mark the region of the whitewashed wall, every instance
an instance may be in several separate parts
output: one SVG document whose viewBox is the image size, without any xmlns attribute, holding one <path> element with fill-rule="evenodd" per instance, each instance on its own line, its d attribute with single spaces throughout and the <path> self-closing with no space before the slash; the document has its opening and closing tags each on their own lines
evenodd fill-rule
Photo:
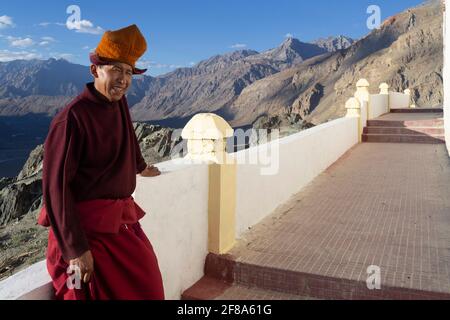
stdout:
<svg viewBox="0 0 450 320">
<path fill-rule="evenodd" d="M 368 113 L 369 115 L 369 105 L 367 101 L 361 101 L 361 111 L 360 109 L 361 124 L 363 129 L 366 125 L 367 127 L 367 120 L 369 120 Z"/>
<path fill-rule="evenodd" d="M 267 144 L 268 149 L 277 152 L 277 146 L 279 142 L 279 161 L 277 166 L 275 159 L 270 166 L 269 161 L 258 164 L 239 164 L 237 168 L 237 193 L 236 214 L 237 234 L 239 238 L 251 226 L 255 225 L 285 202 L 293 195 L 298 192 L 358 142 L 358 127 L 357 118 L 341 118 Z M 262 146 L 245 149 L 234 154 L 239 162 L 246 160 L 258 158 L 259 154 L 264 154 Z M 271 169 L 279 170 L 273 175 L 262 175 L 260 171 L 271 171 Z"/>
<path fill-rule="evenodd" d="M 135 194 L 135 201 L 148 213 L 141 221 L 141 225 L 151 242 L 156 253 L 163 278 L 166 299 L 179 299 L 182 292 L 191 286 L 203 276 L 205 259 L 208 252 L 208 165 L 193 165 L 181 167 L 171 162 L 166 162 L 155 165 L 163 172 L 160 176 L 151 178 L 142 177 L 138 176 Z"/>
<path fill-rule="evenodd" d="M 389 95 L 385 94 L 371 94 L 370 97 L 370 105 L 368 115 L 369 113 L 369 119 L 373 119 L 382 115 L 389 112 Z"/>
<path fill-rule="evenodd" d="M 0 300 L 15 300 L 28 293 L 30 299 L 50 299 L 52 296 L 52 292 L 51 279 L 47 271 L 45 260 L 37 263 L 7 278 L 0 282 Z"/>
<path fill-rule="evenodd" d="M 389 92 L 389 101 L 390 107 L 391 109 L 408 108 L 410 107 L 410 95 L 408 95 L 403 93 L 395 92 Z"/>
<path fill-rule="evenodd" d="M 176 160 L 155 164 L 162 172 L 161 176 L 151 178 L 137 176 L 137 189 L 134 194 L 135 200 L 147 214 L 141 221 L 141 225 L 151 242 L 157 256 L 163 279 L 166 299 L 179 299 L 182 292 L 191 286 L 203 276 L 205 258 L 208 252 L 208 165 L 181 165 Z M 51 280 L 47 272 L 45 261 L 42 261 L 0 282 L 0 299 L 17 299 L 21 297 L 28 299 L 50 299 Z"/>
</svg>

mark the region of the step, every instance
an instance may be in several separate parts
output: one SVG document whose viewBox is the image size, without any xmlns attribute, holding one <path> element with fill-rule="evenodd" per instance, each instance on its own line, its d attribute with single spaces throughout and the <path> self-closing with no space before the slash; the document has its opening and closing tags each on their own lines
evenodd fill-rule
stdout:
<svg viewBox="0 0 450 320">
<path fill-rule="evenodd" d="M 362 134 L 362 142 L 376 142 L 399 143 L 416 143 L 437 144 L 441 144 L 445 143 L 445 137 L 442 135 L 428 135 L 406 134 Z"/>
<path fill-rule="evenodd" d="M 424 135 L 437 135 L 442 136 L 446 133 L 443 127 L 406 127 L 408 128 L 402 127 L 364 127 L 363 132 L 365 134 L 389 134 Z"/>
<path fill-rule="evenodd" d="M 424 119 L 422 120 L 403 120 L 405 121 L 399 120 L 367 120 L 367 127 L 402 127 L 406 128 L 413 127 L 444 127 L 444 119 Z"/>
<path fill-rule="evenodd" d="M 391 107 L 390 112 L 393 113 L 435 113 L 439 113 L 443 112 L 443 109 L 441 108 L 406 108 L 392 109 Z"/>
<path fill-rule="evenodd" d="M 382 283 L 380 290 L 369 290 L 365 281 L 361 281 L 313 274 L 284 269 L 280 269 L 236 261 L 234 257 L 227 255 L 218 255 L 209 253 L 206 259 L 205 266 L 205 277 L 183 293 L 183 298 L 197 298 L 204 299 L 228 297 L 222 293 L 233 287 L 243 290 L 258 290 L 258 292 L 267 292 L 271 294 L 285 294 L 299 298 L 351 300 L 357 299 L 450 299 L 450 293 L 444 292 L 434 292 L 403 287 L 393 287 Z"/>
<path fill-rule="evenodd" d="M 207 276 L 205 276 L 191 287 L 182 293 L 181 300 L 313 300 L 314 298 L 297 295 L 269 290 L 260 289 L 260 288 L 236 284 L 230 284 L 222 280 Z"/>
</svg>

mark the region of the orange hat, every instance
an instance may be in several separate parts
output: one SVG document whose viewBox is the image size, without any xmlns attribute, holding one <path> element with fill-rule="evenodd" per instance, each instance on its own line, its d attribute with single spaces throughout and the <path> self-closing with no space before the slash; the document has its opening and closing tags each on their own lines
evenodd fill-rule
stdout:
<svg viewBox="0 0 450 320">
<path fill-rule="evenodd" d="M 133 68 L 133 74 L 143 74 L 148 69 L 139 69 L 134 66 L 136 62 L 145 52 L 147 48 L 147 44 L 145 39 L 137 26 L 134 24 L 127 27 L 114 31 L 106 31 L 102 37 L 95 51 L 90 54 L 90 61 L 96 65 L 104 65 L 109 64 L 112 62 L 120 62 L 128 64 Z"/>
</svg>

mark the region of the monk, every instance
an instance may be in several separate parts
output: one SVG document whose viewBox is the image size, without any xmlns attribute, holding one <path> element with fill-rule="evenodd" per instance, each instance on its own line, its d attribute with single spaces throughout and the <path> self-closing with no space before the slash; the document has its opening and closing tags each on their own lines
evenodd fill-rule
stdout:
<svg viewBox="0 0 450 320">
<path fill-rule="evenodd" d="M 105 32 L 95 51 L 90 54 L 91 65 L 89 69 L 95 81 L 85 85 L 84 91 L 56 115 L 52 121 L 44 146 L 43 175 L 43 204 L 38 223 L 50 228 L 47 253 L 47 268 L 52 279 L 56 299 L 73 300 L 98 299 L 164 299 L 163 283 L 156 256 L 150 242 L 140 227 L 139 220 L 146 214 L 134 201 L 132 195 L 136 186 L 136 176 L 153 177 L 161 174 L 156 167 L 147 165 L 142 156 L 132 124 L 125 95 L 131 84 L 133 75 L 145 73 L 145 69 L 137 69 L 134 65 L 147 49 L 147 42 L 135 24 L 119 30 Z"/>
</svg>

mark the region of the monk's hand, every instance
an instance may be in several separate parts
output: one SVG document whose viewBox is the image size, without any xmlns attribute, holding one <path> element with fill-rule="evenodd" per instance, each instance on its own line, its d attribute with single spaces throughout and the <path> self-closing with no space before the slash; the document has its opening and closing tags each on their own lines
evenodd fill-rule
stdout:
<svg viewBox="0 0 450 320">
<path fill-rule="evenodd" d="M 69 264 L 72 265 L 76 266 L 79 268 L 81 275 L 81 279 L 84 283 L 88 283 L 90 281 L 92 274 L 94 271 L 94 260 L 92 254 L 90 250 L 88 250 L 79 257 L 74 259 L 70 260 Z"/>
<path fill-rule="evenodd" d="M 161 173 L 158 168 L 152 165 L 148 166 L 140 173 L 141 176 L 146 177 L 152 177 L 160 175 Z"/>
</svg>

